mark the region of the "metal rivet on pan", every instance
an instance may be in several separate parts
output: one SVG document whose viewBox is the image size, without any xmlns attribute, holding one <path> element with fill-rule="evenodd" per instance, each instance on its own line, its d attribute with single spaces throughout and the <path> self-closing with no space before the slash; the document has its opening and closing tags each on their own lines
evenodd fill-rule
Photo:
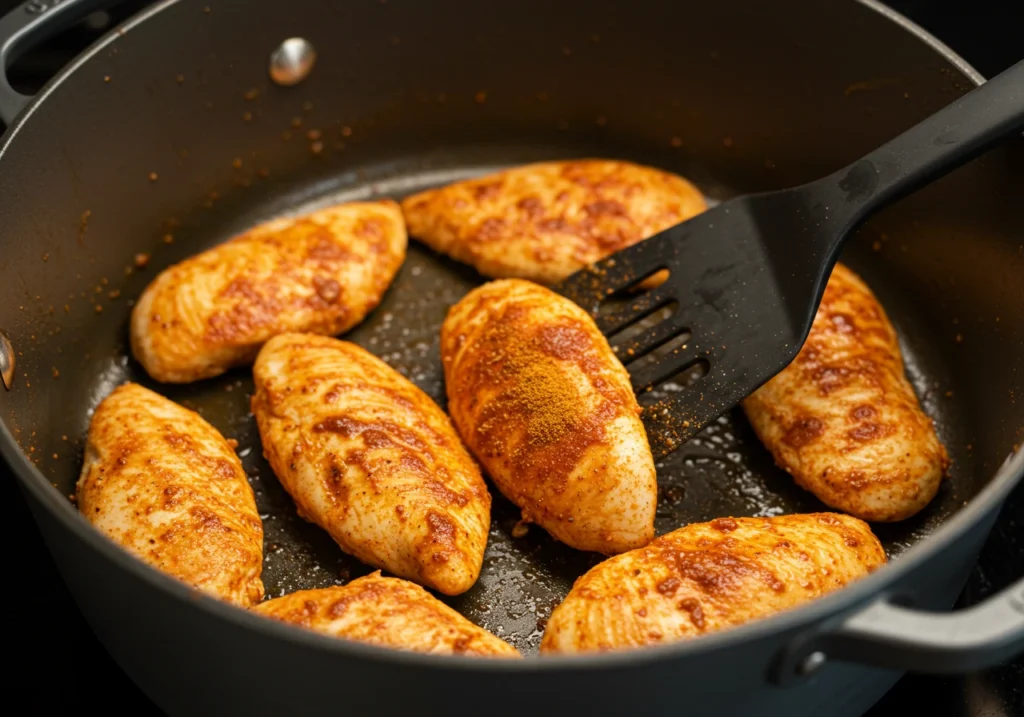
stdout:
<svg viewBox="0 0 1024 717">
<path fill-rule="evenodd" d="M 269 71 L 274 82 L 283 86 L 289 86 L 296 85 L 307 77 L 311 71 L 316 59 L 316 52 L 311 43 L 303 38 L 289 38 L 284 41 L 271 53 Z"/>
<path fill-rule="evenodd" d="M 14 382 L 15 362 L 15 355 L 12 343 L 6 333 L 0 328 L 0 377 L 6 389 L 11 390 Z"/>
<path fill-rule="evenodd" d="M 815 651 L 806 657 L 798 666 L 798 673 L 803 676 L 807 676 L 812 674 L 821 668 L 827 662 L 827 657 L 825 653 L 821 651 Z"/>
</svg>

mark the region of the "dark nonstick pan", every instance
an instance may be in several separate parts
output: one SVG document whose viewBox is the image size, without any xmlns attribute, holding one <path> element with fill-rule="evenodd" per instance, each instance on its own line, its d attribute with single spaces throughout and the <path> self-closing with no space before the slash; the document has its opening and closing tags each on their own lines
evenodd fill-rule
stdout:
<svg viewBox="0 0 1024 717">
<path fill-rule="evenodd" d="M 928 509 L 907 522 L 875 526 L 893 561 L 871 577 L 806 607 L 697 640 L 639 652 L 505 663 L 393 652 L 328 638 L 265 620 L 193 592 L 122 552 L 82 520 L 71 500 L 91 409 L 124 379 L 138 380 L 197 410 L 238 444 L 264 520 L 267 595 L 342 583 L 369 570 L 341 553 L 323 531 L 303 522 L 264 460 L 247 402 L 252 386 L 248 369 L 185 387 L 154 386 L 128 355 L 126 325 L 132 299 L 160 269 L 263 219 L 344 198 L 394 197 L 500 167 L 541 159 L 589 156 L 630 158 L 682 173 L 715 199 L 808 181 L 843 166 L 957 97 L 982 79 L 952 52 L 904 19 L 869 0 L 727 0 L 715 3 L 587 0 L 492 3 L 467 0 L 227 1 L 171 1 L 145 11 L 87 51 L 31 101 L 0 84 L 0 116 L 11 124 L 0 145 L 0 325 L 9 343 L 10 388 L 0 392 L 0 443 L 80 609 L 117 661 L 160 706 L 172 713 L 322 714 L 328 711 L 522 712 L 851 715 L 863 713 L 905 670 L 961 671 L 993 663 L 1024 647 L 1024 583 L 963 614 L 943 614 L 960 591 L 1003 500 L 1024 471 L 1024 325 L 1024 141 L 1014 140 L 879 215 L 860 231 L 843 257 L 875 290 L 899 330 L 910 376 L 954 461 L 950 478 Z M 727 415 L 659 465 L 658 532 L 723 515 L 776 515 L 824 508 L 776 468 L 739 413 Z M 526 652 L 535 654 L 545 620 L 576 578 L 599 559 L 553 542 L 541 529 L 513 540 L 516 509 L 496 494 L 489 545 L 480 582 L 450 604 Z M 382 357 L 444 405 L 437 332 L 448 307 L 482 278 L 413 242 L 404 266 L 379 309 L 347 337 Z M 2 63 L 102 2 L 31 0 L 0 22 Z M 303 38 L 317 55 L 309 73 L 285 62 L 279 85 L 269 73 L 270 56 L 286 38 Z"/>
</svg>

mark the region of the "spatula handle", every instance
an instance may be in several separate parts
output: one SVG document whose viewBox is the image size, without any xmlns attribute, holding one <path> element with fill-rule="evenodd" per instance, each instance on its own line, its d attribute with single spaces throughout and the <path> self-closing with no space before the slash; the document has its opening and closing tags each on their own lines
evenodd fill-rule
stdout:
<svg viewBox="0 0 1024 717">
<path fill-rule="evenodd" d="M 1024 60 L 971 91 L 856 162 L 821 181 L 833 185 L 828 193 L 839 200 L 844 211 L 840 212 L 847 231 L 871 213 L 931 182 L 983 153 L 999 140 L 1016 131 L 1024 130 Z"/>
</svg>

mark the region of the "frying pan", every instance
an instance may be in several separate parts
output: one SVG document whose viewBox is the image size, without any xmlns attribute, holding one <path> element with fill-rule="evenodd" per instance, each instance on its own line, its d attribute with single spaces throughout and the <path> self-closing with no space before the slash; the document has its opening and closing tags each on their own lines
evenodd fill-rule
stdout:
<svg viewBox="0 0 1024 717">
<path fill-rule="evenodd" d="M 906 670 L 961 672 L 997 662 L 1024 647 L 1024 582 L 969 611 L 948 614 L 1005 497 L 1024 472 L 1020 443 L 1024 418 L 1024 144 L 1019 137 L 877 216 L 861 230 L 842 257 L 870 283 L 896 324 L 913 383 L 955 462 L 937 498 L 911 521 L 875 526 L 893 561 L 870 577 L 804 607 L 699 639 L 634 652 L 524 660 L 520 664 L 395 652 L 326 637 L 260 618 L 192 591 L 121 551 L 80 517 L 71 500 L 91 409 L 126 378 L 154 386 L 128 355 L 127 323 L 131 302 L 158 270 L 263 219 L 333 201 L 407 193 L 498 168 L 540 159 L 588 156 L 622 157 L 681 172 L 714 200 L 804 182 L 845 165 L 982 81 L 968 65 L 918 27 L 871 0 L 722 0 L 716 3 L 594 0 L 500 3 L 472 1 L 168 0 L 145 10 L 91 47 L 30 101 L 0 81 L 0 117 L 10 124 L 0 146 L 0 365 L 11 386 L 0 392 L 0 447 L 82 612 L 116 661 L 168 713 L 323 714 L 326 710 L 520 713 L 523 709 L 607 714 L 684 711 L 688 714 L 860 715 Z M 248 410 L 250 371 L 242 368 L 220 378 L 158 391 L 198 411 L 237 441 L 267 532 L 264 578 L 269 596 L 344 582 L 369 570 L 341 553 L 321 530 L 304 523 L 266 464 Z M 729 414 L 659 465 L 658 532 L 723 515 L 772 515 L 824 508 L 775 467 L 740 414 Z M 490 540 L 479 584 L 449 603 L 528 653 L 534 653 L 550 610 L 597 557 L 559 546 L 536 527 L 523 539 L 510 537 L 517 511 L 496 494 Z M 444 405 L 437 332 L 448 306 L 483 278 L 415 243 L 382 305 L 348 337 L 382 357 Z M 91 0 L 31 0 L 0 21 L 0 64 L 103 3 Z M 288 38 L 301 39 L 277 66 L 278 85 L 268 71 L 271 55 Z"/>
</svg>

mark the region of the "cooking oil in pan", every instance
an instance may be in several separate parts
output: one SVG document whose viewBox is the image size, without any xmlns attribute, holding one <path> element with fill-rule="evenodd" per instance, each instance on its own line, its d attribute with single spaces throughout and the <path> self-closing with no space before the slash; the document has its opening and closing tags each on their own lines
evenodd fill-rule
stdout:
<svg viewBox="0 0 1024 717">
<path fill-rule="evenodd" d="M 253 387 L 249 368 L 241 368 L 218 378 L 187 386 L 155 385 L 123 349 L 96 377 L 88 399 L 94 407 L 114 386 L 125 380 L 138 381 L 197 411 L 238 444 L 238 451 L 254 491 L 265 532 L 264 581 L 268 598 L 298 590 L 342 584 L 373 569 L 342 553 L 322 529 L 298 517 L 294 504 L 264 460 L 249 402 Z M 658 535 L 690 523 L 726 516 L 769 516 L 826 509 L 810 494 L 798 488 L 789 476 L 776 467 L 738 409 L 719 418 L 681 449 L 657 464 L 659 484 L 656 524 Z M 512 537 L 520 517 L 518 509 L 493 489 L 492 524 L 482 572 L 478 583 L 462 596 L 442 598 L 469 618 L 529 654 L 536 651 L 548 617 L 578 576 L 603 559 L 599 555 L 579 552 L 554 541 L 540 528 L 532 525 L 523 537 Z M 439 351 L 439 330 L 449 307 L 484 279 L 469 268 L 436 254 L 413 240 L 406 261 L 380 306 L 361 325 L 344 336 L 379 356 L 444 406 L 446 402 Z M 239 216 L 187 247 L 193 252 L 274 214 L 303 212 L 331 202 L 386 196 L 397 198 L 433 186 L 502 168 L 501 163 L 467 165 L 454 162 L 445 167 L 391 166 L 376 172 L 350 173 L 325 184 L 307 186 L 249 215 Z M 897 294 L 878 293 L 903 334 L 908 372 L 933 417 L 945 404 L 929 400 L 943 380 L 941 367 L 921 360 L 928 352 L 927 338 L 917 334 Z M 909 521 L 875 528 L 893 557 L 928 532 L 963 503 L 952 480 L 926 510 Z M 940 435 L 953 450 L 955 427 L 938 418 Z M 849 262 L 873 284 L 870 262 L 858 262 L 855 248 Z M 679 386 L 670 382 L 655 388 L 643 401 L 662 397 Z M 516 156 L 515 163 L 537 159 Z"/>
</svg>

